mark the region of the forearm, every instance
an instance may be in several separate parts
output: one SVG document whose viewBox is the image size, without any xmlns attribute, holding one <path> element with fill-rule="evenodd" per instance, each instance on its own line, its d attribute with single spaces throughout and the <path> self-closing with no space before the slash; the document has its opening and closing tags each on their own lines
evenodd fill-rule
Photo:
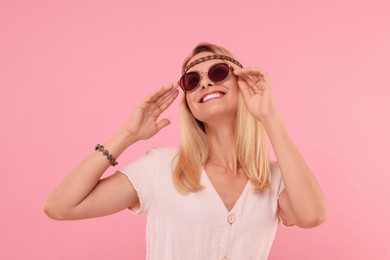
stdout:
<svg viewBox="0 0 390 260">
<path fill-rule="evenodd" d="M 45 209 L 54 209 L 57 211 L 65 211 L 76 207 L 93 189 L 96 186 L 104 172 L 109 168 L 110 163 L 106 156 L 105 157 L 101 151 L 94 151 L 68 174 L 56 189 L 49 197 L 46 202 Z M 118 158 L 126 149 L 127 147 L 136 142 L 135 138 L 129 135 L 124 131 L 120 130 L 110 138 L 107 142 L 102 145 L 110 152 L 114 158 Z"/>
<path fill-rule="evenodd" d="M 314 219 L 324 218 L 326 214 L 326 206 L 323 194 L 319 185 L 310 169 L 289 136 L 279 115 L 263 123 L 263 124 L 270 139 L 280 169 L 287 193 L 291 208 L 295 217 L 302 222 Z"/>
</svg>

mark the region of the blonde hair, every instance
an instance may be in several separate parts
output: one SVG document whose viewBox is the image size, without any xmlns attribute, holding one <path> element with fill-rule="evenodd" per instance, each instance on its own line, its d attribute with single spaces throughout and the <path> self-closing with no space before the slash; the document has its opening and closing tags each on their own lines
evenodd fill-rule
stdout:
<svg viewBox="0 0 390 260">
<path fill-rule="evenodd" d="M 208 140 L 203 123 L 195 118 L 191 112 L 184 95 L 180 106 L 181 114 L 181 143 L 175 161 L 173 173 L 173 181 L 176 188 L 183 193 L 194 192 L 202 189 L 203 187 L 200 182 L 200 178 L 202 169 L 210 155 Z M 269 171 L 270 165 L 266 141 L 266 134 L 262 124 L 251 115 L 247 108 L 241 92 L 239 92 L 238 103 L 236 118 L 236 149 L 239 163 L 250 181 L 254 184 L 255 191 L 260 192 L 269 186 Z M 224 48 L 210 43 L 200 43 L 194 49 L 192 53 L 184 62 L 182 68 L 182 73 L 189 60 L 197 54 L 203 52 L 211 52 L 217 55 L 226 55 L 236 59 L 231 52 Z"/>
</svg>

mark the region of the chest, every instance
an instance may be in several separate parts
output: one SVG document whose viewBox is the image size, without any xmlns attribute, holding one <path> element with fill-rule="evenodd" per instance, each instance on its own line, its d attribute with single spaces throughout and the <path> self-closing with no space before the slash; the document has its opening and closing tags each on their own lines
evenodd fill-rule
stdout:
<svg viewBox="0 0 390 260">
<path fill-rule="evenodd" d="M 187 194 L 179 193 L 174 186 L 170 179 L 166 179 L 161 176 L 156 184 L 154 195 L 154 200 L 148 215 L 148 221 L 150 228 L 155 229 L 154 225 L 166 228 L 172 227 L 175 230 L 191 230 L 190 234 L 199 231 L 209 230 L 212 234 L 226 228 L 238 227 L 243 234 L 262 233 L 276 223 L 277 198 L 271 190 L 259 193 L 253 191 L 253 185 L 245 178 L 240 181 L 231 183 L 226 179 L 218 180 L 214 180 L 217 190 L 212 184 L 205 170 L 201 172 L 201 183 L 204 188 L 196 192 L 192 192 Z M 234 215 L 235 220 L 233 225 L 229 219 L 230 215 Z M 165 186 L 163 182 L 167 182 Z"/>
<path fill-rule="evenodd" d="M 204 173 L 206 174 L 205 178 L 209 181 L 210 188 L 214 190 L 217 195 L 228 211 L 231 211 L 243 193 L 245 188 L 248 183 L 248 179 L 242 170 L 240 169 L 235 173 L 220 167 L 215 167 L 206 164 Z"/>
<path fill-rule="evenodd" d="M 147 236 L 151 238 L 149 242 L 149 248 L 158 248 L 161 241 L 161 250 L 172 250 L 176 257 L 170 256 L 163 259 L 193 259 L 194 255 L 198 259 L 222 259 L 225 255 L 232 259 L 266 259 L 266 257 L 259 257 L 259 250 L 267 251 L 270 246 L 277 227 L 276 208 L 276 198 L 272 198 L 272 193 L 257 194 L 252 191 L 253 186 L 249 182 L 233 208 L 229 212 L 208 178 L 204 170 L 201 176 L 201 182 L 205 189 L 187 194 L 178 194 L 172 185 L 162 188 L 161 182 L 158 187 L 156 197 L 148 216 Z M 156 250 L 156 259 L 160 259 L 163 254 L 160 250 Z"/>
</svg>

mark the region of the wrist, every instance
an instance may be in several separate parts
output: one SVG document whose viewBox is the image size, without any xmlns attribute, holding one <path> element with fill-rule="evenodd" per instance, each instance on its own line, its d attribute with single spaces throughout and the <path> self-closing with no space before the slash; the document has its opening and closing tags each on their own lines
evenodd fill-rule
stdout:
<svg viewBox="0 0 390 260">
<path fill-rule="evenodd" d="M 283 127 L 283 122 L 281 116 L 277 113 L 274 114 L 266 118 L 261 121 L 263 126 L 268 134 L 273 131 L 280 128 L 281 127 Z"/>
<path fill-rule="evenodd" d="M 105 149 L 107 149 L 112 156 L 117 159 L 128 147 L 137 141 L 139 140 L 134 136 L 121 129 L 120 129 L 108 140 L 103 145 Z"/>
<path fill-rule="evenodd" d="M 137 135 L 126 130 L 122 128 L 121 128 L 114 134 L 113 139 L 115 139 L 119 142 L 123 144 L 126 148 L 136 142 L 140 140 L 137 136 Z"/>
</svg>

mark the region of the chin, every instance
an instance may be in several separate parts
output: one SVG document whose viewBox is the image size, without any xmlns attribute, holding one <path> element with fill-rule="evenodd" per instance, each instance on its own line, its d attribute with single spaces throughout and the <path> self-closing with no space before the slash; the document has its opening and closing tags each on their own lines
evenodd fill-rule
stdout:
<svg viewBox="0 0 390 260">
<path fill-rule="evenodd" d="M 237 109 L 236 108 L 234 109 L 230 108 L 230 109 L 223 108 L 219 107 L 211 107 L 207 109 L 202 110 L 201 113 L 195 114 L 194 115 L 196 119 L 204 123 L 208 124 L 212 124 L 216 122 L 221 120 L 226 121 L 230 119 L 228 118 L 235 118 Z"/>
</svg>

